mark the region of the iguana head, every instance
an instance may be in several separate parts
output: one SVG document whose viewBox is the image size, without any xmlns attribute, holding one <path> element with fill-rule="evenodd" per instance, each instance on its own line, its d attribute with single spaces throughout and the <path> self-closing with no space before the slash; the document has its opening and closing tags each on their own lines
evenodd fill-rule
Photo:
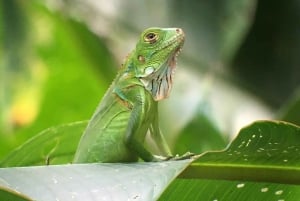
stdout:
<svg viewBox="0 0 300 201">
<path fill-rule="evenodd" d="M 135 58 L 133 58 L 134 62 L 135 75 L 152 95 L 155 100 L 160 100 L 168 97 L 172 86 L 173 81 L 173 77 L 174 71 L 176 67 L 176 58 L 180 52 L 183 45 L 185 36 L 183 31 L 179 28 L 148 28 L 141 34 L 140 39 L 133 54 Z"/>
</svg>

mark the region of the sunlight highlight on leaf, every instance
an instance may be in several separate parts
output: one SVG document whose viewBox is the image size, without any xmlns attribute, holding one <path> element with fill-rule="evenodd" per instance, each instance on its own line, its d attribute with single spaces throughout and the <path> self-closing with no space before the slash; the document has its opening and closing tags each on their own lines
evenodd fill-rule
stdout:
<svg viewBox="0 0 300 201">
<path fill-rule="evenodd" d="M 116 163 L 112 164 L 107 163 L 97 164 L 86 164 L 66 165 L 46 166 L 19 168 L 0 168 L 0 186 L 20 193 L 30 197 L 35 200 L 51 201 L 56 200 L 83 200 L 87 201 L 92 200 L 139 200 L 148 201 L 156 200 L 164 190 L 178 174 L 192 162 L 192 160 L 182 160 L 180 161 L 172 161 L 164 162 L 120 164 Z"/>
</svg>

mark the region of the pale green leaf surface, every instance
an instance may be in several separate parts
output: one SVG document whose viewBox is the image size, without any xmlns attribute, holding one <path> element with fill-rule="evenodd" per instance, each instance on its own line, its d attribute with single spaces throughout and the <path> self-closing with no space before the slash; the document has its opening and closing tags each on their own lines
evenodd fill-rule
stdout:
<svg viewBox="0 0 300 201">
<path fill-rule="evenodd" d="M 179 161 L 157 162 L 149 163 L 111 164 L 107 163 L 97 164 L 56 165 L 50 166 L 23 167 L 19 168 L 0 168 L 0 187 L 10 189 L 25 195 L 35 200 L 51 201 L 56 200 L 83 200 L 87 201 L 92 200 L 156 200 L 163 191 L 178 174 L 192 162 L 192 160 L 183 160 Z"/>
</svg>

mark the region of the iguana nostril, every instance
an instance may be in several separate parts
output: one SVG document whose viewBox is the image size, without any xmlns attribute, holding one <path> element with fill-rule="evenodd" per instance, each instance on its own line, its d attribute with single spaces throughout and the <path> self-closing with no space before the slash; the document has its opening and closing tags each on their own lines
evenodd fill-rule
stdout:
<svg viewBox="0 0 300 201">
<path fill-rule="evenodd" d="M 182 33 L 182 29 L 178 28 L 176 28 L 176 32 L 178 33 Z"/>
</svg>

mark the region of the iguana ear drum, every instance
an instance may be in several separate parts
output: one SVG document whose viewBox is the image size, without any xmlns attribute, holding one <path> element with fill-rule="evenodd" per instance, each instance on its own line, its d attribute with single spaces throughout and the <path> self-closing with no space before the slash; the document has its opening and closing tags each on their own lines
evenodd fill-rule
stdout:
<svg viewBox="0 0 300 201">
<path fill-rule="evenodd" d="M 145 61 L 145 57 L 141 55 L 138 55 L 138 61 L 141 61 L 139 62 L 144 63 Z"/>
<path fill-rule="evenodd" d="M 151 67 L 147 67 L 144 72 L 146 76 L 147 76 L 153 73 L 155 70 L 154 68 L 150 66 Z"/>
</svg>

